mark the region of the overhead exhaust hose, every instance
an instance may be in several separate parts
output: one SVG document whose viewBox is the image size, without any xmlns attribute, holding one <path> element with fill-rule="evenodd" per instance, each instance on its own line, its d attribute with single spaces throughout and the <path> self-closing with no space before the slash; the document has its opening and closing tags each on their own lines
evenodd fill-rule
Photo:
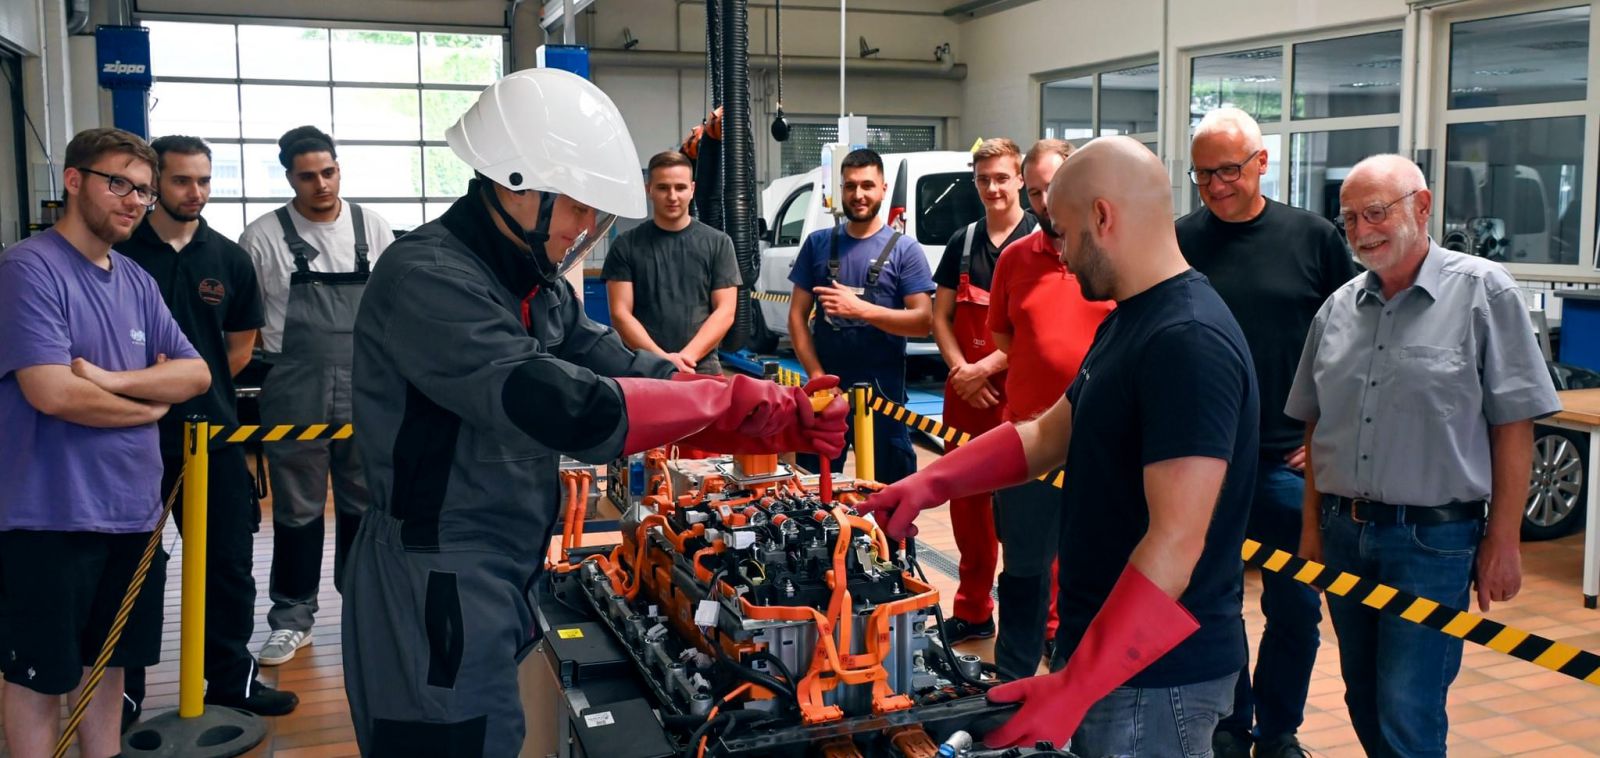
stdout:
<svg viewBox="0 0 1600 758">
<path fill-rule="evenodd" d="M 705 86 L 709 93 L 710 103 L 693 158 L 696 188 L 693 201 L 694 209 L 699 220 L 719 230 L 725 230 L 722 196 L 721 141 L 721 129 L 716 113 L 722 105 L 723 96 L 722 67 L 722 38 L 720 11 L 721 0 L 707 0 L 706 13 L 706 61 Z"/>
<path fill-rule="evenodd" d="M 750 334 L 752 305 L 749 293 L 758 276 L 757 201 L 753 132 L 751 126 L 749 82 L 748 0 L 719 0 L 721 21 L 719 27 L 724 45 L 721 56 L 723 108 L 722 141 L 722 196 L 725 231 L 732 239 L 742 279 L 739 292 L 734 326 L 722 343 L 724 349 L 736 350 L 742 347 Z"/>
</svg>

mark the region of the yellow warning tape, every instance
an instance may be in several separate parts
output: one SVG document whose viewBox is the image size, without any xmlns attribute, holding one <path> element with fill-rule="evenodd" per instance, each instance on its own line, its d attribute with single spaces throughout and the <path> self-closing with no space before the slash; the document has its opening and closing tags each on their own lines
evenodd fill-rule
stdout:
<svg viewBox="0 0 1600 758">
<path fill-rule="evenodd" d="M 773 292 L 763 291 L 754 291 L 749 294 L 752 299 L 779 303 L 789 303 L 792 298 L 790 293 Z"/>
<path fill-rule="evenodd" d="M 1279 549 L 1266 549 L 1258 541 L 1246 539 L 1241 548 L 1243 563 L 1291 578 L 1334 595 L 1355 600 L 1378 611 L 1505 654 L 1594 685 L 1600 685 L 1600 655 L 1522 630 L 1379 583 L 1337 570 Z M 878 395 L 871 400 L 871 410 L 908 426 L 959 444 L 969 441 L 970 435 L 940 422 L 916 414 Z M 1065 473 L 1059 469 L 1039 478 L 1061 489 Z"/>
<path fill-rule="evenodd" d="M 235 444 L 256 441 L 268 442 L 289 441 L 339 440 L 350 438 L 353 434 L 353 426 L 349 424 L 337 425 L 320 423 L 301 426 L 289 425 L 263 426 L 259 425 L 223 426 L 210 426 L 210 438 L 214 440 L 220 439 L 224 444 Z"/>
</svg>

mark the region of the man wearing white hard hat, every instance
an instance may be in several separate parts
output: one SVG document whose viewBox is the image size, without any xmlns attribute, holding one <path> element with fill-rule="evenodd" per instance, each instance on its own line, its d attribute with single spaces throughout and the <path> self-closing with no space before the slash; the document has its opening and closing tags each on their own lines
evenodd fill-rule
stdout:
<svg viewBox="0 0 1600 758">
<path fill-rule="evenodd" d="M 558 466 L 561 454 L 596 463 L 679 440 L 698 448 L 753 453 L 817 448 L 832 456 L 843 447 L 846 409 L 842 399 L 814 414 L 808 396 L 831 385 L 828 376 L 798 390 L 743 376 L 729 380 L 680 374 L 660 356 L 628 350 L 614 332 L 589 320 L 562 274 L 578 262 L 618 216 L 644 217 L 645 201 L 634 144 L 613 102 L 592 83 L 561 70 L 537 69 L 512 73 L 489 87 L 446 135 L 449 146 L 478 175 L 446 214 L 396 241 L 374 269 L 355 324 L 355 423 L 373 501 L 348 558 L 343 627 L 346 689 L 360 748 L 365 755 L 515 756 L 525 736 L 515 666 L 536 637 L 531 594 L 542 571 L 559 504 Z"/>
</svg>

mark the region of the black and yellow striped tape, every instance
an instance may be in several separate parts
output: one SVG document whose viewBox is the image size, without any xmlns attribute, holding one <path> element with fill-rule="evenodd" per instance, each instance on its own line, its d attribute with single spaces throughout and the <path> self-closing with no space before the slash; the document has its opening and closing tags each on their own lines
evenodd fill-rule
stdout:
<svg viewBox="0 0 1600 758">
<path fill-rule="evenodd" d="M 233 444 L 258 441 L 264 442 L 330 440 L 341 440 L 350 438 L 353 434 L 353 426 L 349 424 L 336 425 L 330 424 L 312 424 L 303 426 L 289 425 L 263 426 L 257 425 L 244 425 L 235 427 L 215 426 L 210 427 L 210 438 L 214 440 L 220 438 L 224 443 Z"/>
<path fill-rule="evenodd" d="M 791 301 L 791 294 L 787 293 L 760 291 L 753 291 L 749 294 L 752 299 L 770 302 L 783 303 L 787 303 Z"/>
<path fill-rule="evenodd" d="M 972 435 L 927 417 L 917 414 L 902 406 L 887 400 L 881 396 L 874 395 L 871 401 L 871 409 L 898 422 L 928 434 L 941 438 L 948 444 L 962 445 L 970 441 Z M 1035 478 L 1060 489 L 1064 481 L 1064 471 L 1059 468 Z"/>
<path fill-rule="evenodd" d="M 1497 622 L 1469 612 L 1448 607 L 1434 601 L 1304 559 L 1279 549 L 1267 549 L 1259 542 L 1247 539 L 1241 548 L 1241 557 L 1245 563 L 1318 588 L 1330 594 L 1355 599 L 1376 610 L 1491 649 L 1594 685 L 1600 685 L 1600 655 Z M 971 438 L 968 433 L 914 413 L 879 396 L 871 400 L 872 410 L 913 428 L 962 444 Z M 1063 485 L 1064 471 L 1059 469 L 1039 478 L 1059 488 Z"/>
<path fill-rule="evenodd" d="M 1357 600 L 1376 610 L 1485 647 L 1592 684 L 1600 685 L 1600 656 L 1573 646 L 1514 628 L 1472 613 L 1444 606 L 1434 601 L 1304 559 L 1280 549 L 1266 549 L 1261 543 L 1247 539 L 1240 551 L 1244 562 L 1318 588 L 1330 594 Z"/>
</svg>

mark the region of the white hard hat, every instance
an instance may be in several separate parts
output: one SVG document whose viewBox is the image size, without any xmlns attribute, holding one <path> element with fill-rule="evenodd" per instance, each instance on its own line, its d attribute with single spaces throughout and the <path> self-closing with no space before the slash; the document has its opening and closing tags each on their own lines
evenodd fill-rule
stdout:
<svg viewBox="0 0 1600 758">
<path fill-rule="evenodd" d="M 616 217 L 641 218 L 648 213 L 637 151 L 625 122 L 611 99 L 590 81 L 561 69 L 541 68 L 514 72 L 488 86 L 473 105 L 444 134 L 453 153 L 478 173 L 511 190 L 530 190 L 563 195 L 596 210 L 601 218 L 593 233 L 570 250 L 557 265 L 564 270 L 603 234 Z"/>
</svg>

